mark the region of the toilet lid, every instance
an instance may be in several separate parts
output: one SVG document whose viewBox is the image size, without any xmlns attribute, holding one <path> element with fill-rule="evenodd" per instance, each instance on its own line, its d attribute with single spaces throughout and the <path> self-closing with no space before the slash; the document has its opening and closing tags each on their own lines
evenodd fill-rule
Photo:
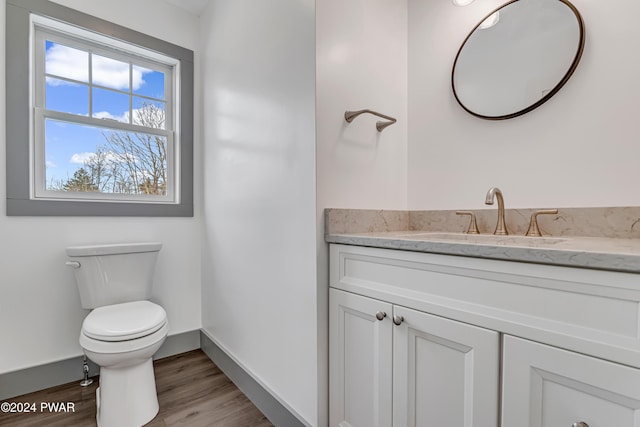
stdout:
<svg viewBox="0 0 640 427">
<path fill-rule="evenodd" d="M 84 319 L 82 331 L 85 335 L 91 338 L 103 341 L 124 341 L 139 338 L 153 333 L 161 328 L 166 322 L 166 312 L 161 306 L 147 301 L 135 301 L 96 308 Z"/>
</svg>

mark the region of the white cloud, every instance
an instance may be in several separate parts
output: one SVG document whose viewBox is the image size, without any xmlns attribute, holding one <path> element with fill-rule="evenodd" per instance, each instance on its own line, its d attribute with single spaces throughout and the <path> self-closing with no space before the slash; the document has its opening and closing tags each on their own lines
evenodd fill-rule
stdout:
<svg viewBox="0 0 640 427">
<path fill-rule="evenodd" d="M 119 61 L 97 55 L 93 55 L 92 60 L 92 77 L 95 84 L 114 88 L 122 90 L 129 90 L 129 64 Z M 138 80 L 134 78 L 133 85 L 136 90 L 141 84 L 141 74 L 138 74 Z"/>
<path fill-rule="evenodd" d="M 55 44 L 46 51 L 46 71 L 47 73 L 80 81 L 88 82 L 88 53 L 58 44 Z M 64 82 L 59 80 L 51 82 L 51 84 L 64 84 Z"/>
<path fill-rule="evenodd" d="M 137 90 L 147 82 L 144 79 L 144 74 L 154 72 L 151 70 L 147 69 L 134 65 L 132 68 L 132 78 L 133 90 Z"/>
<path fill-rule="evenodd" d="M 53 162 L 53 161 L 47 160 L 46 163 L 46 168 L 54 168 L 58 166 Z"/>
<path fill-rule="evenodd" d="M 110 151 L 108 152 L 103 152 L 104 157 L 102 158 L 108 163 L 123 163 L 129 161 L 137 162 L 136 157 L 131 154 L 118 154 Z M 83 165 L 88 162 L 95 158 L 96 153 L 90 152 L 84 152 L 80 153 L 76 153 L 72 155 L 69 161 L 70 163 Z"/>
<path fill-rule="evenodd" d="M 130 116 L 128 111 L 123 112 L 121 115 L 115 115 L 109 112 L 105 111 L 99 112 L 93 112 L 93 117 L 100 119 L 114 120 L 120 122 L 129 123 Z M 132 110 L 133 114 L 133 124 L 141 125 L 144 126 L 153 127 L 155 126 L 149 126 L 149 123 L 145 124 L 140 118 L 141 114 L 138 113 L 144 109 L 140 108 L 135 108 Z M 164 128 L 164 121 L 161 123 L 157 123 L 155 124 L 157 128 Z M 144 114 L 141 115 L 144 116 Z"/>
<path fill-rule="evenodd" d="M 70 160 L 70 163 L 75 164 L 80 164 L 84 165 L 84 163 L 88 161 L 93 157 L 95 156 L 95 153 L 88 152 L 85 152 L 81 153 L 77 153 L 73 154 Z"/>
<path fill-rule="evenodd" d="M 106 111 L 101 111 L 103 112 L 94 112 L 93 115 L 96 118 L 101 119 L 116 120 L 116 121 L 128 123 L 129 121 L 129 113 L 125 112 L 121 115 L 117 116 L 110 113 Z"/>
<path fill-rule="evenodd" d="M 46 73 L 88 83 L 89 69 L 88 53 L 83 51 L 58 44 L 54 44 L 46 51 Z M 129 90 L 129 64 L 124 62 L 93 54 L 92 59 L 92 73 L 93 83 L 104 86 L 122 90 Z M 152 71 L 141 67 L 134 66 L 132 72 L 132 80 L 133 90 L 137 90 L 145 83 L 143 75 Z M 48 79 L 48 83 L 54 85 L 64 85 L 69 83 L 65 81 Z"/>
</svg>

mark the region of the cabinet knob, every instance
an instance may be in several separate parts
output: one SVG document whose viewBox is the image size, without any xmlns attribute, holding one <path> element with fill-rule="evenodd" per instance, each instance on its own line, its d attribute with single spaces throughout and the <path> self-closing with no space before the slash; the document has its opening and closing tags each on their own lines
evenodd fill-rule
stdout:
<svg viewBox="0 0 640 427">
<path fill-rule="evenodd" d="M 581 421 L 572 424 L 572 427 L 589 427 L 587 423 Z"/>
<path fill-rule="evenodd" d="M 375 316 L 377 320 L 381 321 L 387 316 L 386 312 L 380 311 L 378 311 Z"/>
<path fill-rule="evenodd" d="M 393 323 L 396 325 L 401 325 L 404 320 L 403 316 L 398 315 L 394 315 L 393 318 Z"/>
</svg>

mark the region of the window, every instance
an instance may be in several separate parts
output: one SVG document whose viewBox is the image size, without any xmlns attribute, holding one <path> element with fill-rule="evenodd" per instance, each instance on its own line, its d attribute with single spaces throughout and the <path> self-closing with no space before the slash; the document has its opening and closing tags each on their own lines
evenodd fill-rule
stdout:
<svg viewBox="0 0 640 427">
<path fill-rule="evenodd" d="M 7 62 L 18 65 L 7 67 L 7 99 L 18 102 L 7 102 L 7 215 L 192 216 L 193 52 L 43 0 L 30 1 L 37 6 L 26 10 L 21 0 L 7 0 Z M 12 123 L 26 108 L 28 120 L 25 127 L 24 118 Z M 118 37 L 105 36 L 95 29 L 107 29 Z"/>
<path fill-rule="evenodd" d="M 97 36 L 40 16 L 32 16 L 34 40 L 33 52 L 34 62 L 32 81 L 34 105 L 33 110 L 33 197 L 48 199 L 83 199 L 137 201 L 175 202 L 179 195 L 175 188 L 174 114 L 172 106 L 174 79 L 179 74 L 178 62 L 150 51 L 133 52 L 131 47 L 124 45 L 120 51 L 101 42 Z"/>
</svg>

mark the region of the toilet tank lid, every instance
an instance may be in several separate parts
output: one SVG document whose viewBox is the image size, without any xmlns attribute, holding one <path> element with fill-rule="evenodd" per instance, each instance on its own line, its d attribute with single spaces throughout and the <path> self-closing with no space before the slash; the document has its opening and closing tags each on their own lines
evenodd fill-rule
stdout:
<svg viewBox="0 0 640 427">
<path fill-rule="evenodd" d="M 149 243 L 137 243 L 115 244 L 96 245 L 88 246 L 75 246 L 66 248 L 66 252 L 68 256 L 78 257 L 87 256 L 108 255 L 145 252 L 157 252 L 162 248 L 162 244 L 157 242 L 151 242 Z"/>
</svg>

